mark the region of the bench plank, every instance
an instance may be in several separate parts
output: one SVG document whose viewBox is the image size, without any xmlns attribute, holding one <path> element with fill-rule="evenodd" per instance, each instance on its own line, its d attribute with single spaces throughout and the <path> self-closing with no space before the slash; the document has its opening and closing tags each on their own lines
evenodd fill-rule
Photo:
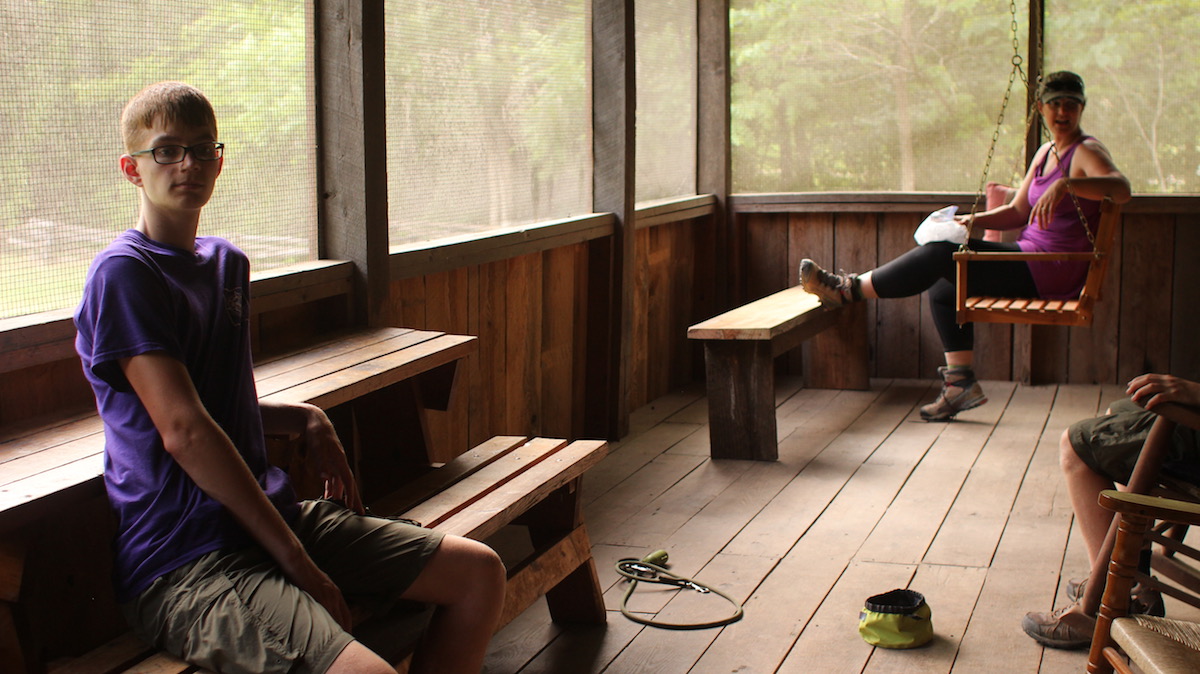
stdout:
<svg viewBox="0 0 1200 674">
<path fill-rule="evenodd" d="M 338 371 L 290 388 L 263 396 L 262 399 L 309 403 L 327 409 L 412 377 L 436 367 L 450 363 L 469 355 L 476 347 L 476 337 L 456 335 L 442 335 L 397 352 L 388 354 Z"/>
<path fill-rule="evenodd" d="M 436 526 L 440 531 L 477 539 L 485 539 L 544 499 L 552 492 L 581 476 L 585 471 L 600 461 L 607 452 L 607 444 L 602 441 L 576 441 L 542 460 L 535 466 L 515 476 L 492 489 L 469 508 L 440 519 Z"/>
<path fill-rule="evenodd" d="M 419 522 L 424 526 L 440 528 L 447 520 L 477 503 L 550 456 L 560 448 L 566 445 L 566 441 L 537 439 L 518 445 L 476 470 L 462 475 L 453 483 L 420 504 L 404 512 L 404 517 Z"/>
<path fill-rule="evenodd" d="M 689 327 L 687 335 L 691 339 L 746 340 L 771 340 L 831 310 L 822 308 L 818 298 L 797 285 L 738 307 Z"/>
<path fill-rule="evenodd" d="M 255 366 L 256 386 L 261 397 L 352 367 L 366 360 L 376 358 L 437 337 L 444 333 L 412 330 L 404 330 L 396 332 L 372 331 L 366 335 L 357 335 L 343 343 L 329 345 L 320 349 L 301 352 L 284 360 Z"/>
<path fill-rule="evenodd" d="M 130 633 L 126 633 L 78 658 L 59 664 L 51 663 L 47 670 L 49 674 L 104 674 L 112 672 L 124 672 L 154 654 L 155 650 Z"/>
<path fill-rule="evenodd" d="M 527 439 L 523 436 L 497 436 L 472 449 L 443 466 L 437 468 L 406 484 L 403 490 L 389 494 L 378 499 L 369 506 L 374 510 L 383 513 L 400 513 L 405 512 L 449 487 L 456 481 L 481 469 L 509 451 L 526 443 Z"/>
</svg>

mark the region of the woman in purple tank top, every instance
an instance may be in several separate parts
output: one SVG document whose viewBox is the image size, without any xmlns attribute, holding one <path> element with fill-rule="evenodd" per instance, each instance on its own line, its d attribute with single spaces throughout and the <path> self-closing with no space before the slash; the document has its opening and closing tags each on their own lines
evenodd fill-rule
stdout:
<svg viewBox="0 0 1200 674">
<path fill-rule="evenodd" d="M 1073 72 L 1059 71 L 1046 76 L 1036 106 L 1052 139 L 1039 149 L 1014 198 L 1007 204 L 975 215 L 975 228 L 998 230 L 1023 229 L 1016 242 L 972 241 L 971 249 L 985 251 L 1019 251 L 1068 252 L 1092 250 L 1090 240 L 1076 210 L 1076 199 L 1090 228 L 1098 223 L 1100 203 L 1106 196 L 1121 205 L 1131 198 L 1131 186 L 1101 142 L 1083 132 L 1080 123 L 1086 103 L 1083 80 Z M 840 305 L 869 298 L 907 297 L 928 291 L 932 316 L 945 351 L 946 365 L 938 369 L 944 384 L 936 401 L 921 407 L 921 416 L 928 421 L 948 421 L 961 411 L 977 407 L 987 401 L 973 371 L 973 325 L 957 323 L 954 254 L 959 244 L 931 241 L 863 274 L 830 273 L 806 258 L 800 265 L 800 283 L 827 305 Z M 1073 298 L 1079 295 L 1086 273 L 1086 263 L 1014 262 L 971 263 L 968 294 L 1014 297 Z M 970 215 L 958 216 L 958 223 L 965 226 Z M 1068 183 L 1076 198 L 1069 197 Z"/>
</svg>

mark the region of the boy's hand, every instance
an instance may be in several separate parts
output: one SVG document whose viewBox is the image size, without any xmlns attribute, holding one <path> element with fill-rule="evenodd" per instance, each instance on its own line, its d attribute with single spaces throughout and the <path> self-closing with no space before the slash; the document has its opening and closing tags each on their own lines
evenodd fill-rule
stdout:
<svg viewBox="0 0 1200 674">
<path fill-rule="evenodd" d="M 338 438 L 331 422 L 320 408 L 313 406 L 308 408 L 308 420 L 305 431 L 304 441 L 308 450 L 308 459 L 325 483 L 324 498 L 338 500 L 357 513 L 362 515 L 365 511 L 354 476 L 349 466 L 344 449 Z"/>
<path fill-rule="evenodd" d="M 348 632 L 353 628 L 352 614 L 341 591 L 325 573 L 319 569 L 302 549 L 292 559 L 281 563 L 282 569 L 287 577 L 298 587 L 306 592 L 322 605 L 338 623 Z"/>
<path fill-rule="evenodd" d="M 1134 378 L 1128 383 L 1127 392 L 1133 401 L 1148 410 L 1152 410 L 1156 406 L 1163 403 L 1174 402 L 1192 406 L 1200 406 L 1200 383 L 1165 374 L 1145 374 Z"/>
</svg>

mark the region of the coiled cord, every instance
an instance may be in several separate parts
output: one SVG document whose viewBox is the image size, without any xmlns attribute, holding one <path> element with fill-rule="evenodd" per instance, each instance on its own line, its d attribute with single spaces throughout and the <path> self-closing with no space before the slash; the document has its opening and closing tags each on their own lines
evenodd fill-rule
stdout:
<svg viewBox="0 0 1200 674">
<path fill-rule="evenodd" d="M 668 561 L 668 553 L 663 550 L 658 550 L 640 559 L 628 558 L 619 560 L 616 564 L 617 573 L 629 580 L 629 585 L 622 599 L 620 608 L 623 615 L 631 621 L 648 626 L 676 630 L 695 630 L 724 626 L 740 620 L 744 614 L 742 604 L 723 592 L 692 579 L 674 574 L 662 566 Z M 672 585 L 682 589 L 687 587 L 703 594 L 714 594 L 723 598 L 735 607 L 735 612 L 730 616 L 717 620 L 699 623 L 669 623 L 656 621 L 638 616 L 628 610 L 627 603 L 639 582 L 643 582 Z"/>
</svg>

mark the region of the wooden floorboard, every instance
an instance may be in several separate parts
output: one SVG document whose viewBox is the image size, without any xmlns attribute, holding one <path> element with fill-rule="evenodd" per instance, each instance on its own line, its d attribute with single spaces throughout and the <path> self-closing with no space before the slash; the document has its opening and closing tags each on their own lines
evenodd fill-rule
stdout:
<svg viewBox="0 0 1200 674">
<path fill-rule="evenodd" d="M 985 381 L 989 403 L 951 423 L 923 423 L 916 410 L 937 395 L 934 382 L 923 380 L 876 380 L 869 391 L 806 390 L 793 378 L 780 380 L 776 395 L 780 449 L 778 462 L 709 460 L 707 409 L 702 386 L 664 396 L 631 415 L 630 431 L 584 479 L 584 511 L 610 617 L 606 629 L 553 625 L 542 601 L 505 628 L 491 643 L 485 671 L 498 673 L 565 672 L 750 672 L 955 673 L 1006 672 L 1057 674 L 1084 670 L 1085 653 L 1044 650 L 1019 630 L 1023 613 L 1061 605 L 1066 578 L 1085 574 L 1087 553 L 1072 523 L 1070 502 L 1058 466 L 1059 436 L 1071 422 L 1092 415 L 1123 394 L 1122 386 L 1028 386 Z M 709 583 L 745 603 L 745 619 L 725 628 L 683 631 L 643 627 L 618 612 L 627 584 L 612 568 L 619 558 L 642 556 L 661 547 L 669 552 L 672 571 Z M 858 613 L 868 595 L 908 586 L 923 593 L 932 609 L 936 639 L 926 648 L 902 651 L 870 648 L 857 633 Z M 731 609 L 719 597 L 641 584 L 630 601 L 631 610 L 650 619 L 672 622 L 710 621 Z"/>
</svg>

